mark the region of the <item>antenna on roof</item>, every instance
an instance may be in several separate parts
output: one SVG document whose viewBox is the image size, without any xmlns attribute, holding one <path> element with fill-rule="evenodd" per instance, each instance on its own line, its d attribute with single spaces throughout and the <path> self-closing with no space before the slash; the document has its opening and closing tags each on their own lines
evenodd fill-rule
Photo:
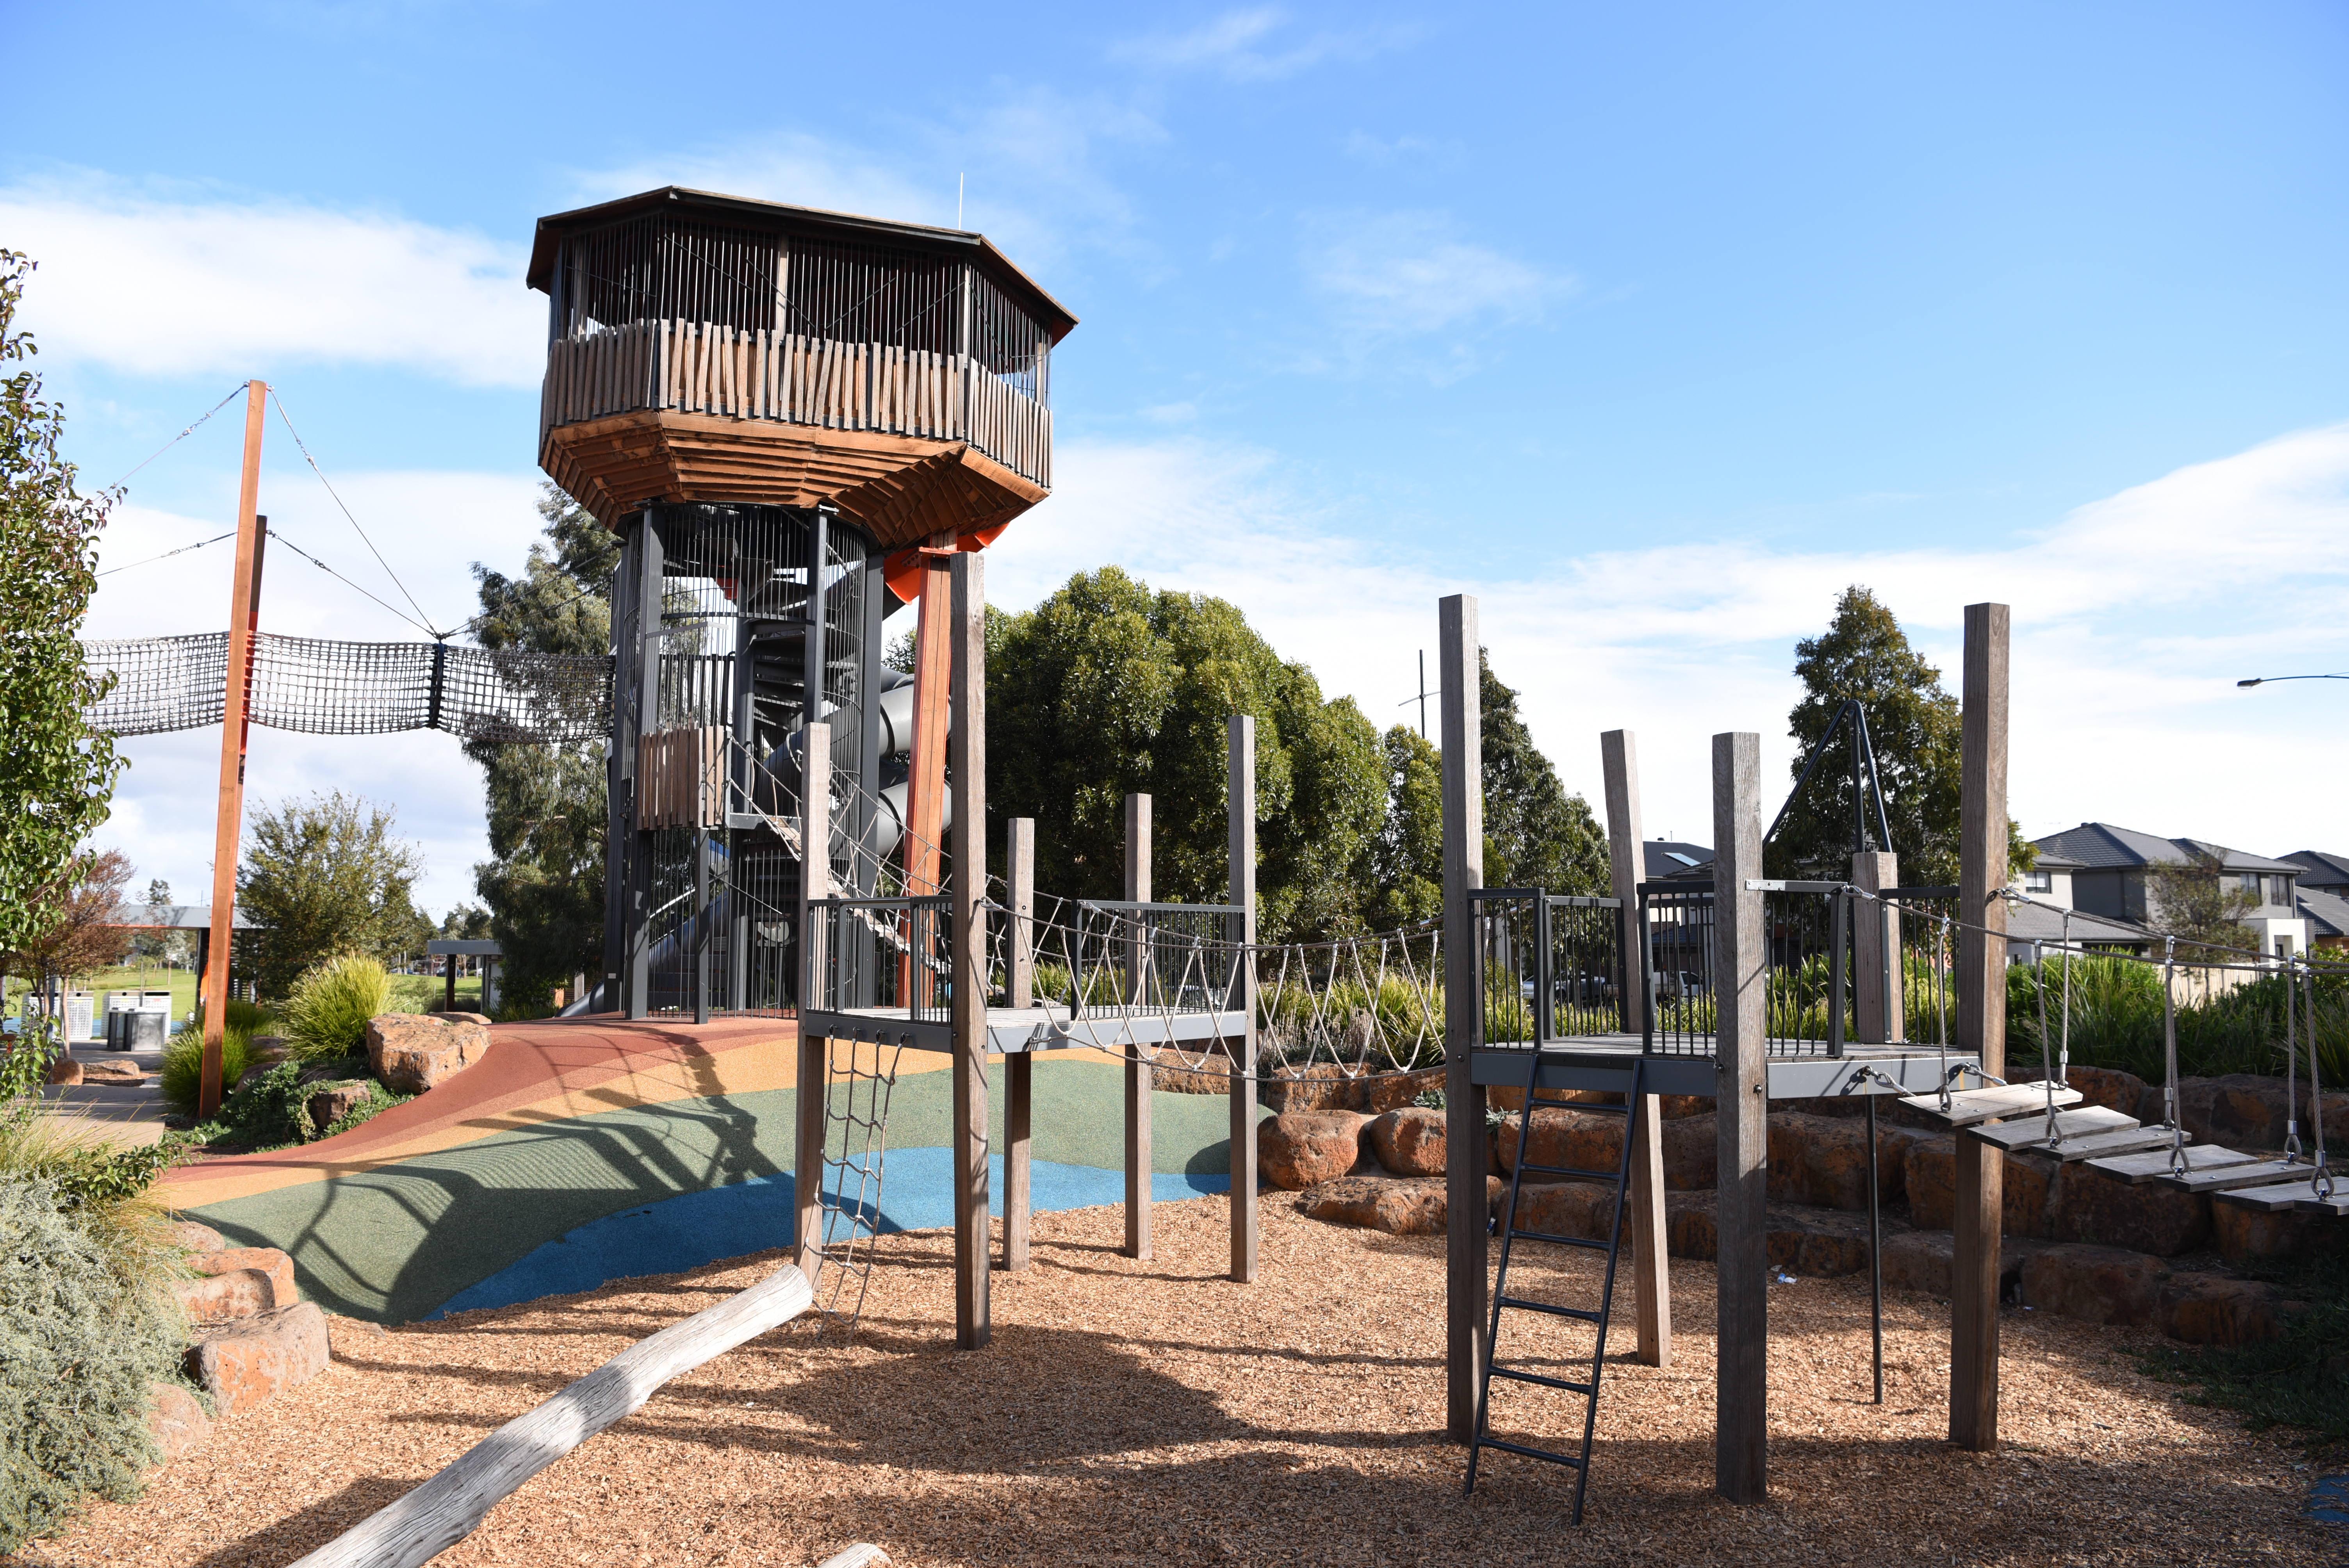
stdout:
<svg viewBox="0 0 2349 1568">
<path fill-rule="evenodd" d="M 967 174 L 957 173 L 957 230 L 962 230 L 964 222 L 964 201 Z"/>
</svg>

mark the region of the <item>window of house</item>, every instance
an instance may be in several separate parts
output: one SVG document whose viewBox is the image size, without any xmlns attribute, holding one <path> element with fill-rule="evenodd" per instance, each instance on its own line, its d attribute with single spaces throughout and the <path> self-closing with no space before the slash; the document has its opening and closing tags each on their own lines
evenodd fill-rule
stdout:
<svg viewBox="0 0 2349 1568">
<path fill-rule="evenodd" d="M 2274 955 L 2280 959 L 2288 959 L 2292 956 L 2293 940 L 2290 935 L 2279 935 L 2274 938 Z"/>
<path fill-rule="evenodd" d="M 2238 873 L 2234 879 L 2239 891 L 2256 900 L 2263 896 L 2262 876 L 2255 872 Z"/>
<path fill-rule="evenodd" d="M 2023 892 L 2031 893 L 2047 893 L 2053 892 L 2053 872 L 2048 871 L 2033 870 L 2023 872 Z"/>
<path fill-rule="evenodd" d="M 2269 903 L 2290 908 L 2292 902 L 2292 879 L 2289 874 L 2276 875 L 2271 879 L 2271 893 Z"/>
</svg>

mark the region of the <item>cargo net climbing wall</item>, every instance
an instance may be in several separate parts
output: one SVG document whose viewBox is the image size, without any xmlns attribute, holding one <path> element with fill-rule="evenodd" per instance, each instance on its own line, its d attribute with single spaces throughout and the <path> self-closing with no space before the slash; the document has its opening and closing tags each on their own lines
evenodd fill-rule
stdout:
<svg viewBox="0 0 2349 1568">
<path fill-rule="evenodd" d="M 551 655 L 431 643 L 355 643 L 260 634 L 255 636 L 249 709 L 253 724 L 314 734 L 372 734 L 437 728 L 470 740 L 507 743 L 556 743 L 602 740 L 609 735 L 614 662 L 607 656 Z M 209 727 L 223 721 L 229 634 L 224 632 L 175 637 L 93 642 L 82 645 L 85 673 L 109 683 L 89 714 L 93 727 L 122 737 Z"/>
</svg>

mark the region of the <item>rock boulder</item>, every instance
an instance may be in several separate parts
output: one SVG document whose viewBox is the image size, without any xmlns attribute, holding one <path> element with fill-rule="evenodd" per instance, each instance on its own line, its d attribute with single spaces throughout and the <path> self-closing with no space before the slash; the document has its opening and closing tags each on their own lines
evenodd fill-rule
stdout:
<svg viewBox="0 0 2349 1568">
<path fill-rule="evenodd" d="M 281 1391 L 307 1381 L 328 1366 L 328 1334 L 324 1315 L 314 1303 L 299 1303 L 236 1322 L 202 1336 L 187 1352 L 185 1365 L 189 1377 L 210 1395 L 219 1418 L 259 1407 Z"/>
<path fill-rule="evenodd" d="M 335 1083 L 316 1088 L 305 1102 L 312 1126 L 321 1135 L 337 1120 L 366 1103 L 369 1096 L 369 1086 L 365 1083 Z"/>
<path fill-rule="evenodd" d="M 1665 1184 L 1668 1191 L 1713 1191 L 1717 1180 L 1718 1133 L 1716 1115 L 1709 1110 L 1703 1114 L 1665 1120 L 1661 1128 Z"/>
<path fill-rule="evenodd" d="M 1953 1291 L 1955 1237 L 1947 1231 L 1914 1230 L 1897 1234 L 1888 1232 L 1884 1251 L 1884 1281 L 1887 1288 L 1918 1292 L 1947 1300 Z M 2048 1249 L 2049 1243 L 2007 1239 L 2002 1243 L 2000 1299 L 2015 1300 L 2021 1292 L 2023 1273 L 2031 1257 Z"/>
<path fill-rule="evenodd" d="M 2238 1264 L 2254 1259 L 2303 1257 L 2338 1252 L 2349 1244 L 2341 1218 L 2326 1213 L 2294 1211 L 2268 1212 L 2226 1202 L 2219 1196 L 2211 1203 L 2212 1232 L 2216 1246 L 2226 1261 Z"/>
<path fill-rule="evenodd" d="M 2048 1237 L 2060 1242 L 2082 1242 L 2148 1253 L 2160 1257 L 2174 1257 L 2207 1244 L 2212 1233 L 2211 1201 L 2209 1195 L 2178 1191 L 2156 1183 L 2131 1184 L 2077 1161 L 2065 1167 L 2046 1212 Z"/>
<path fill-rule="evenodd" d="M 367 1033 L 368 1062 L 375 1076 L 396 1093 L 424 1093 L 481 1058 L 489 1046 L 489 1027 L 475 1015 L 425 1015 L 385 1014 L 371 1019 Z"/>
<path fill-rule="evenodd" d="M 70 1087 L 81 1085 L 85 1078 L 85 1066 L 68 1055 L 60 1055 L 48 1065 L 46 1080 L 49 1086 Z"/>
<path fill-rule="evenodd" d="M 1264 1181 L 1282 1189 L 1301 1190 L 1347 1175 L 1362 1156 L 1363 1131 L 1371 1119 L 1357 1112 L 1343 1110 L 1295 1111 L 1284 1111 L 1257 1124 L 1258 1169 Z"/>
<path fill-rule="evenodd" d="M 2206 1274 L 2175 1274 L 2160 1287 L 2155 1305 L 2156 1322 L 2164 1333 L 2190 1344 L 2240 1345 L 2278 1337 L 2288 1315 L 2307 1304 L 2288 1302 L 2275 1285 Z"/>
<path fill-rule="evenodd" d="M 1371 1123 L 1369 1132 L 1373 1152 L 1382 1167 L 1398 1176 L 1442 1175 L 1446 1166 L 1447 1139 L 1444 1113 L 1426 1108 L 1406 1107 L 1381 1114 Z"/>
<path fill-rule="evenodd" d="M 1612 1172 L 1620 1168 L 1623 1115 L 1537 1104 L 1526 1153 L 1529 1165 L 1563 1169 Z M 1513 1114 L 1500 1123 L 1495 1135 L 1500 1170 L 1514 1171 L 1518 1145 L 1520 1117 Z"/>
<path fill-rule="evenodd" d="M 211 1436 L 212 1421 L 192 1392 L 178 1383 L 160 1382 L 150 1385 L 150 1429 L 161 1453 L 161 1463 L 171 1464 L 203 1444 Z"/>
<path fill-rule="evenodd" d="M 2091 1323 L 2144 1327 L 2154 1324 L 2157 1297 L 2168 1271 L 2161 1260 L 2146 1253 L 2112 1247 L 2071 1244 L 2050 1246 L 2029 1256 L 2020 1274 L 2023 1301 L 2033 1308 Z"/>
</svg>

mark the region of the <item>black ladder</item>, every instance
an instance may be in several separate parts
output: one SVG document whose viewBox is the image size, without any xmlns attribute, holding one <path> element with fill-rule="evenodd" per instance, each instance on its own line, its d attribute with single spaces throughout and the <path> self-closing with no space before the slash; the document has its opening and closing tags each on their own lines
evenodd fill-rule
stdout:
<svg viewBox="0 0 2349 1568">
<path fill-rule="evenodd" d="M 1494 1290 L 1493 1315 L 1471 1443 L 1464 1494 L 1473 1494 L 1481 1449 L 1489 1447 L 1572 1468 L 1577 1473 L 1571 1524 L 1581 1522 L 1603 1362 L 1642 1086 L 1642 1063 L 1634 1058 L 1622 1107 L 1575 1101 L 1571 1109 L 1625 1117 L 1618 1169 L 1611 1172 L 1527 1165 L 1540 1054 L 1531 1053 L 1516 1153 L 1501 1217 L 1501 1253 Z M 1487 1436 L 1491 1381 L 1495 1377 L 1582 1395 L 1587 1401 L 1579 1455 L 1558 1453 Z M 1508 1295 L 1507 1285 L 1513 1247 L 1520 1239 L 1549 1245 L 1605 1251 L 1607 1260 L 1602 1292 L 1596 1310 L 1557 1305 Z M 1500 1322 L 1505 1310 L 1530 1311 L 1596 1326 L 1588 1381 L 1573 1381 L 1500 1364 Z M 1545 1175 L 1609 1183 L 1615 1191 L 1608 1240 L 1550 1234 L 1516 1227 L 1519 1191 L 1527 1170 Z"/>
</svg>

